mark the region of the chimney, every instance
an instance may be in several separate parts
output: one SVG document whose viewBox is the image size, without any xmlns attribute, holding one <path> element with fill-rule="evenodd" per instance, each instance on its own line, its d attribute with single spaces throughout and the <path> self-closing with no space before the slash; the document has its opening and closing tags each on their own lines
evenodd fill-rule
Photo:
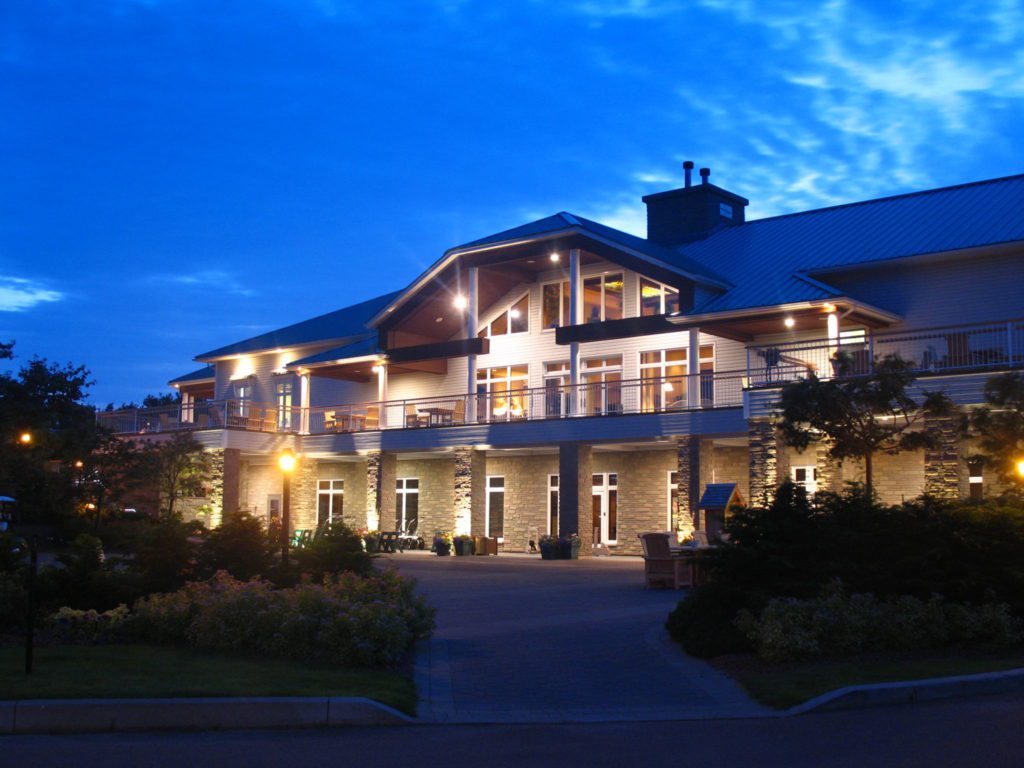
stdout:
<svg viewBox="0 0 1024 768">
<path fill-rule="evenodd" d="M 642 200 L 647 205 L 648 240 L 663 245 L 672 247 L 704 238 L 725 227 L 741 224 L 745 221 L 745 208 L 749 200 L 719 187 L 709 182 L 710 169 L 706 167 L 700 169 L 701 184 L 692 186 L 693 161 L 685 161 L 683 165 L 684 173 L 684 187 L 644 196 Z"/>
</svg>

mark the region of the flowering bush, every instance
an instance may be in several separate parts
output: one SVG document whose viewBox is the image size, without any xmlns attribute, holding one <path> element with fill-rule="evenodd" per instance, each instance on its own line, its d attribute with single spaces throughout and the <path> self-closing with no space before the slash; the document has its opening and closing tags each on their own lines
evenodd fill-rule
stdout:
<svg viewBox="0 0 1024 768">
<path fill-rule="evenodd" d="M 129 615 L 128 607 L 122 604 L 111 610 L 99 612 L 93 609 L 79 610 L 68 607 L 63 607 L 49 618 L 49 625 L 55 636 L 66 642 L 92 644 L 115 640 Z"/>
<path fill-rule="evenodd" d="M 758 619 L 749 611 L 740 611 L 735 624 L 754 645 L 759 655 L 771 662 L 835 654 L 849 654 L 882 650 L 915 650 L 961 645 L 1006 646 L 1024 639 L 1023 623 L 1011 615 L 1007 605 L 990 603 L 977 606 L 947 602 L 938 595 L 926 600 L 907 595 L 881 601 L 872 594 L 847 594 L 836 584 L 814 599 L 776 598 L 770 600 Z"/>
<path fill-rule="evenodd" d="M 415 582 L 391 571 L 365 576 L 348 572 L 326 577 L 322 584 L 304 584 L 288 589 L 274 589 L 270 583 L 256 579 L 242 583 L 222 571 L 206 582 L 192 583 L 175 593 L 151 596 L 137 602 L 128 627 L 136 638 L 161 642 L 184 642 L 197 647 L 226 651 L 243 651 L 279 658 L 314 659 L 355 666 L 383 666 L 398 663 L 416 640 L 430 636 L 434 625 L 434 611 L 414 592 Z"/>
</svg>

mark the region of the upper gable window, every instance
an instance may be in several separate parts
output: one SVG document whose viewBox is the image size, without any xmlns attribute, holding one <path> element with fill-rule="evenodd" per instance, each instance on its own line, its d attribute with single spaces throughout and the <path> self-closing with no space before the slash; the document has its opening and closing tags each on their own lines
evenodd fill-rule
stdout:
<svg viewBox="0 0 1024 768">
<path fill-rule="evenodd" d="M 680 308 L 679 292 L 676 288 L 645 278 L 640 278 L 640 316 L 649 316 L 669 314 L 679 312 Z"/>
<path fill-rule="evenodd" d="M 542 290 L 542 329 L 549 329 L 568 326 L 570 322 L 570 290 L 568 281 L 544 284 Z"/>
<path fill-rule="evenodd" d="M 624 314 L 624 285 L 622 273 L 613 273 L 584 278 L 583 283 L 583 323 L 589 323 L 623 319 Z"/>
<path fill-rule="evenodd" d="M 482 328 L 478 334 L 480 338 L 527 332 L 529 327 L 529 294 L 527 293 L 508 307 Z"/>
</svg>

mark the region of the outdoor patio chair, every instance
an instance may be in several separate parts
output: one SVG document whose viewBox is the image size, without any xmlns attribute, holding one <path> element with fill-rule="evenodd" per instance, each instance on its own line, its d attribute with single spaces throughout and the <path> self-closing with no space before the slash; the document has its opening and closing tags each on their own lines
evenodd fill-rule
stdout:
<svg viewBox="0 0 1024 768">
<path fill-rule="evenodd" d="M 466 404 L 465 399 L 460 399 L 455 403 L 452 411 L 448 418 L 449 423 L 456 424 L 462 424 L 465 422 Z"/>
<path fill-rule="evenodd" d="M 406 427 L 414 427 L 425 426 L 429 424 L 429 414 L 421 414 L 413 404 L 407 404 L 405 414 Z"/>
<path fill-rule="evenodd" d="M 645 585 L 648 589 L 654 586 L 669 586 L 674 589 L 694 585 L 694 574 L 695 564 L 692 558 L 678 555 L 673 555 L 669 545 L 669 535 L 664 533 L 647 533 L 639 535 L 644 551 Z"/>
</svg>

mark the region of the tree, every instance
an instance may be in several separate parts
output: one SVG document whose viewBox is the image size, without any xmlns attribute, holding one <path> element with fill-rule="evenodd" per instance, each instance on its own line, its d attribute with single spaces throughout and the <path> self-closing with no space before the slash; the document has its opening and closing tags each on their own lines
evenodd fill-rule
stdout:
<svg viewBox="0 0 1024 768">
<path fill-rule="evenodd" d="M 101 519 L 112 506 L 124 507 L 131 498 L 140 491 L 152 486 L 157 477 L 158 468 L 155 453 L 144 449 L 138 442 L 101 434 L 97 447 L 83 460 L 74 462 L 75 483 L 81 502 L 87 506 L 94 516 L 94 525 L 98 527 Z"/>
<path fill-rule="evenodd" d="M 174 518 L 176 501 L 179 496 L 198 496 L 204 486 L 212 477 L 212 462 L 210 456 L 199 442 L 189 432 L 176 432 L 169 439 L 151 442 L 148 449 L 154 463 L 158 488 L 165 505 L 163 512 L 167 518 Z"/>
<path fill-rule="evenodd" d="M 995 469 L 1003 480 L 1024 483 L 1018 464 L 1024 457 L 1024 376 L 1019 372 L 1011 372 L 988 379 L 985 388 L 986 406 L 977 409 L 972 415 L 971 425 L 979 436 L 979 444 L 987 465 Z"/>
<path fill-rule="evenodd" d="M 896 355 L 889 355 L 874 364 L 874 374 L 867 376 L 852 376 L 852 357 L 840 352 L 836 357 L 838 378 L 822 381 L 812 371 L 806 379 L 790 383 L 782 389 L 779 405 L 782 416 L 778 426 L 787 444 L 802 450 L 813 443 L 827 441 L 829 457 L 841 461 L 848 458 L 861 458 L 865 468 L 865 486 L 869 493 L 873 490 L 873 458 L 878 453 L 892 454 L 936 446 L 937 436 L 918 428 L 925 418 L 950 414 L 953 410 L 952 402 L 942 393 L 926 392 L 920 405 L 907 391 L 915 379 L 911 364 Z"/>
</svg>

